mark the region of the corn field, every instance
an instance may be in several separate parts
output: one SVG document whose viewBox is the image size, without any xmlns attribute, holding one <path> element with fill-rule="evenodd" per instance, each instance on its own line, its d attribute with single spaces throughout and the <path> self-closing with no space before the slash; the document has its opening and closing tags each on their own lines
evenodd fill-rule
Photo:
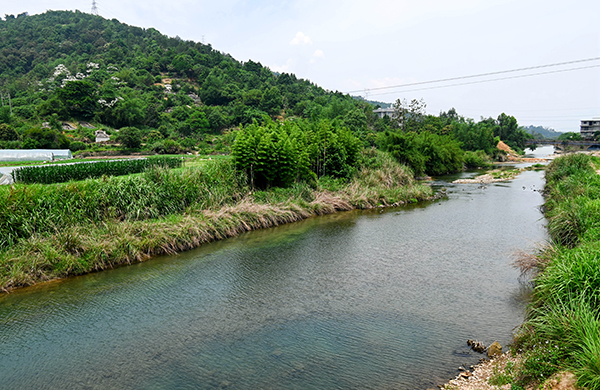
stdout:
<svg viewBox="0 0 600 390">
<path fill-rule="evenodd" d="M 131 174 L 140 173 L 152 167 L 177 168 L 182 166 L 182 159 L 177 157 L 153 157 L 140 159 L 102 161 L 82 163 L 26 167 L 16 169 L 12 172 L 13 180 L 18 183 L 31 184 L 35 183 L 44 184 L 60 183 L 74 180 L 76 181 L 105 176 L 119 176 Z"/>
</svg>

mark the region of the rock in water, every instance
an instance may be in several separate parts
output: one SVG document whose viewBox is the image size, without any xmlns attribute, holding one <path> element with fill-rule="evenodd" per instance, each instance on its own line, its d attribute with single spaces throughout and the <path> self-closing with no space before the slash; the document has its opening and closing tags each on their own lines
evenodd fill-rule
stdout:
<svg viewBox="0 0 600 390">
<path fill-rule="evenodd" d="M 476 340 L 468 340 L 467 343 L 473 350 L 477 352 L 482 353 L 484 352 L 486 348 L 485 348 L 484 344 Z"/>
<path fill-rule="evenodd" d="M 488 357 L 490 358 L 501 355 L 502 353 L 502 348 L 500 344 L 496 341 L 495 342 L 491 344 L 488 348 L 487 353 Z"/>
</svg>

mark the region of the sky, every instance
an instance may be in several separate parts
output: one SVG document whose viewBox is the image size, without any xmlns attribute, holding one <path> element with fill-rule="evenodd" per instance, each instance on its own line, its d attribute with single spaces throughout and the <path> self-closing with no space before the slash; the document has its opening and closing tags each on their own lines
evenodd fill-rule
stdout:
<svg viewBox="0 0 600 390">
<path fill-rule="evenodd" d="M 100 16 L 145 28 L 155 28 L 165 35 L 211 44 L 214 49 L 230 54 L 239 61 L 253 60 L 274 71 L 293 73 L 326 89 L 361 96 L 370 100 L 392 103 L 399 99 L 423 99 L 427 105 L 427 113 L 436 115 L 453 107 L 460 115 L 477 120 L 505 113 L 516 117 L 520 125 L 544 126 L 560 131 L 579 131 L 580 120 L 600 117 L 600 1 L 596 0 L 338 0 L 223 0 L 215 1 L 169 0 L 95 0 Z M 91 12 L 92 0 L 23 0 L 6 2 L 0 8 L 0 15 L 21 13 L 38 14 L 50 10 L 77 10 Z M 461 78 L 494 72 L 488 76 Z M 452 81 L 429 83 L 443 79 L 456 79 Z M 511 72 L 525 67 L 534 69 Z"/>
</svg>

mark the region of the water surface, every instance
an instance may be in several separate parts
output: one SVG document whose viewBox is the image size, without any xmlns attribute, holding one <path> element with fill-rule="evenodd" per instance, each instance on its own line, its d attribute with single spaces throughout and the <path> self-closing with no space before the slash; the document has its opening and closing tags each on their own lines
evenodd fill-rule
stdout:
<svg viewBox="0 0 600 390">
<path fill-rule="evenodd" d="M 473 337 L 489 344 L 496 339 L 505 345 L 523 318 L 525 288 L 519 281 L 519 273 L 510 266 L 516 250 L 533 251 L 546 237 L 540 212 L 542 172 L 526 172 L 512 182 L 487 185 L 451 185 L 446 179 L 433 182 L 435 188 L 446 187 L 450 196 L 445 200 L 405 208 L 340 213 L 246 234 L 175 256 L 158 258 L 131 266 L 42 285 L 0 296 L 0 382 L 5 388 L 179 389 L 428 389 L 454 376 L 459 365 L 475 363 L 482 356 L 467 349 L 466 340 Z M 474 173 L 464 173 L 455 177 L 468 177 Z"/>
</svg>

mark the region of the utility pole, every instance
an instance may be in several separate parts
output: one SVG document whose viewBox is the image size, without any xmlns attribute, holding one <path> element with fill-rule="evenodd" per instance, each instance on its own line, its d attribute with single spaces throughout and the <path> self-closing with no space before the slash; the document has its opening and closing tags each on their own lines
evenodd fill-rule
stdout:
<svg viewBox="0 0 600 390">
<path fill-rule="evenodd" d="M 99 15 L 98 9 L 97 7 L 96 0 L 92 0 L 92 4 L 91 13 L 94 15 Z"/>
<path fill-rule="evenodd" d="M 11 99 L 10 92 L 8 92 L 8 98 L 10 109 L 10 114 L 12 118 L 12 108 Z"/>
</svg>

